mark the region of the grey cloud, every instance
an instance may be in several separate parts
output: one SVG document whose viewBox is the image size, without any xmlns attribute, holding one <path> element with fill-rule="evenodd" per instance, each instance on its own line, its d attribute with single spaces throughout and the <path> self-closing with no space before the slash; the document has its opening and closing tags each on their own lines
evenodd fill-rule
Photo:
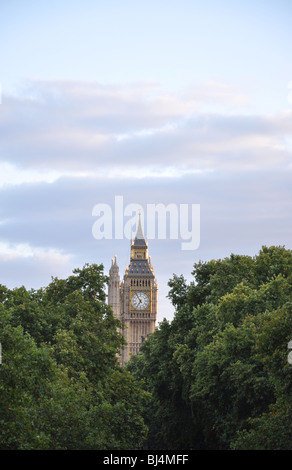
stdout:
<svg viewBox="0 0 292 470">
<path fill-rule="evenodd" d="M 213 234 L 215 223 L 230 224 L 236 228 L 237 224 L 245 223 L 247 228 L 253 223 L 262 222 L 264 218 L 278 223 L 270 228 L 270 232 L 279 230 L 284 235 L 283 227 L 287 225 L 291 198 L 290 177 L 289 173 L 279 170 L 272 173 L 261 171 L 252 174 L 247 171 L 240 174 L 232 172 L 226 173 L 211 173 L 207 175 L 187 175 L 179 178 L 118 179 L 107 180 L 82 178 L 63 178 L 51 184 L 20 185 L 1 190 L 0 220 L 4 221 L 0 228 L 1 238 L 15 243 L 30 242 L 37 246 L 53 246 L 67 251 L 83 250 L 86 245 L 91 248 L 94 243 L 91 232 L 93 222 L 92 209 L 96 203 L 107 203 L 114 210 L 115 195 L 123 195 L 124 206 L 131 203 L 138 203 L 145 207 L 150 203 L 201 204 L 202 228 L 207 227 L 209 232 Z"/>
<path fill-rule="evenodd" d="M 157 84 L 140 84 L 124 86 L 104 86 L 94 83 L 64 82 L 32 82 L 23 97 L 4 97 L 1 109 L 1 160 L 16 164 L 22 167 L 55 169 L 61 171 L 91 171 L 118 169 L 124 170 L 125 166 L 162 168 L 167 166 L 184 167 L 206 170 L 232 167 L 239 170 L 250 167 L 263 167 L 272 166 L 280 161 L 286 166 L 291 160 L 291 148 L 287 147 L 285 139 L 292 131 L 291 113 L 276 116 L 257 116 L 236 114 L 236 107 L 233 114 L 200 113 L 200 105 L 205 98 L 204 94 L 189 102 L 183 94 L 166 92 L 159 88 Z"/>
<path fill-rule="evenodd" d="M 122 275 L 129 258 L 129 240 L 95 240 L 92 235 L 92 207 L 98 203 L 107 203 L 113 208 L 115 195 L 123 195 L 124 205 L 138 203 L 145 207 L 149 203 L 201 204 L 201 241 L 199 249 L 192 252 L 181 251 L 180 240 L 149 240 L 151 253 L 162 295 L 167 292 L 167 281 L 173 272 L 189 275 L 196 260 L 227 256 L 232 252 L 255 254 L 262 244 L 291 244 L 291 150 L 284 141 L 291 133 L 291 113 L 269 116 L 242 115 L 233 108 L 233 113 L 204 113 L 199 110 L 204 98 L 199 94 L 189 103 L 185 96 L 163 92 L 155 83 L 121 87 L 103 87 L 97 84 L 46 82 L 31 82 L 31 88 L 20 97 L 4 97 L 0 110 L 1 160 L 10 162 L 21 168 L 59 171 L 59 177 L 52 183 L 38 182 L 0 187 L 0 247 L 18 247 L 14 256 L 0 256 L 0 283 L 24 283 L 32 288 L 50 282 L 50 276 L 65 276 L 70 274 L 72 268 L 91 262 L 103 263 L 108 270 L 111 257 L 117 253 Z M 23 243 L 32 248 L 32 256 L 18 256 Z M 171 177 L 158 176 L 169 167 L 174 169 Z M 156 177 L 145 177 L 145 168 L 153 172 L 157 171 Z M 218 100 L 223 103 L 225 90 L 218 91 Z M 202 169 L 201 173 L 191 173 L 195 169 Z"/>
<path fill-rule="evenodd" d="M 36 250 L 35 256 L 6 259 L 0 256 L 0 282 L 9 286 L 21 284 L 36 288 L 49 283 L 51 276 L 66 277 L 74 267 L 81 266 L 85 263 L 103 263 L 107 272 L 112 257 L 117 253 L 121 276 L 129 260 L 130 246 L 129 240 L 95 240 L 92 234 L 92 226 L 95 219 L 92 215 L 93 206 L 98 203 L 108 203 L 114 212 L 115 195 L 123 195 L 124 204 L 139 203 L 145 210 L 148 203 L 201 204 L 201 241 L 198 249 L 191 252 L 181 251 L 181 240 L 149 240 L 149 246 L 159 285 L 161 314 L 173 311 L 164 297 L 167 293 L 167 282 L 173 272 L 189 276 L 194 262 L 228 255 L 232 252 L 250 254 L 255 254 L 263 244 L 278 244 L 291 245 L 291 195 L 290 174 L 280 169 L 276 172 L 217 172 L 206 174 L 189 175 L 179 178 L 112 179 L 86 178 L 62 178 L 50 184 L 43 183 L 20 185 L 1 189 L 0 222 L 0 242 L 15 246 L 26 244 Z"/>
</svg>

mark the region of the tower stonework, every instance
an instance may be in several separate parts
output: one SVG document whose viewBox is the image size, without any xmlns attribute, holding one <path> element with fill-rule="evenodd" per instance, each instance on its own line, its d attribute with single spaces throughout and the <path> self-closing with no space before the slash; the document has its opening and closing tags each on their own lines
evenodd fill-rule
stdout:
<svg viewBox="0 0 292 470">
<path fill-rule="evenodd" d="M 150 256 L 148 254 L 148 244 L 144 236 L 141 224 L 140 215 L 137 231 L 135 238 L 131 243 L 131 248 L 130 263 L 126 269 L 122 282 L 120 282 L 119 270 L 116 258 L 112 262 L 109 274 L 108 303 L 111 305 L 115 317 L 119 319 L 123 325 L 123 333 L 127 344 L 121 352 L 120 360 L 122 367 L 129 360 L 131 356 L 138 353 L 143 342 L 155 329 L 157 314 L 157 292 L 158 288 Z"/>
<path fill-rule="evenodd" d="M 112 263 L 111 267 L 109 271 L 109 279 L 108 298 L 108 302 L 111 306 L 115 317 L 116 318 L 120 319 L 120 283 L 119 268 L 117 264 L 117 257 L 115 254 L 115 259 L 112 259 Z"/>
</svg>

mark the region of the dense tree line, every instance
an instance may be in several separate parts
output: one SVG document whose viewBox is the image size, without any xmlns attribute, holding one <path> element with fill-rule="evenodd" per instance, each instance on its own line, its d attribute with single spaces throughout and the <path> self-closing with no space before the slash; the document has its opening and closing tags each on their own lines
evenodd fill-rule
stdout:
<svg viewBox="0 0 292 470">
<path fill-rule="evenodd" d="M 224 259 L 195 263 L 193 272 L 194 280 L 188 284 L 183 276 L 175 274 L 169 282 L 169 296 L 176 310 L 173 321 L 163 320 L 142 347 L 141 353 L 131 359 L 126 368 L 119 367 L 117 354 L 124 342 L 119 326 L 106 302 L 105 286 L 107 281 L 102 265 L 86 265 L 64 280 L 54 278 L 47 287 L 37 290 L 0 286 L 0 339 L 2 346 L 3 360 L 0 366 L 0 449 L 192 449 L 292 449 L 292 367 L 287 360 L 287 344 L 292 338 L 291 280 L 292 252 L 282 247 L 264 247 L 255 257 L 234 255 Z"/>
<path fill-rule="evenodd" d="M 144 381 L 144 390 L 151 394 L 151 399 L 143 413 L 149 432 L 145 446 L 151 449 L 292 449 L 292 367 L 287 360 L 287 344 L 292 338 L 291 270 L 292 266 L 292 252 L 284 247 L 265 247 L 255 256 L 232 255 L 224 259 L 195 263 L 193 272 L 194 280 L 188 284 L 183 276 L 174 275 L 169 282 L 169 297 L 175 307 L 175 317 L 171 322 L 164 320 L 142 347 L 141 353 L 131 359 L 126 368 L 138 379 Z"/>
<path fill-rule="evenodd" d="M 0 285 L 0 337 L 3 359 L 0 368 L 0 449 L 139 449 L 148 431 L 141 413 L 149 396 L 128 371 L 119 367 L 117 353 L 123 343 L 123 337 L 118 331 L 119 323 L 108 306 L 104 289 L 107 279 L 104 275 L 102 265 L 88 265 L 78 269 L 67 280 L 54 279 L 46 288 L 28 291 L 23 287 L 10 290 L 6 286 Z"/>
</svg>

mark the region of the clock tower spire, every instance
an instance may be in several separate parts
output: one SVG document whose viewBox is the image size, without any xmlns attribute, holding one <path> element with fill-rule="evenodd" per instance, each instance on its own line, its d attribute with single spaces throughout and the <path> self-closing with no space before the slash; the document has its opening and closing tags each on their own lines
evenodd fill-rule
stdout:
<svg viewBox="0 0 292 470">
<path fill-rule="evenodd" d="M 130 262 L 128 266 L 125 270 L 123 280 L 120 285 L 120 320 L 123 324 L 124 328 L 124 334 L 127 345 L 121 353 L 121 364 L 124 365 L 129 359 L 131 355 L 138 353 L 143 342 L 155 329 L 157 314 L 157 292 L 158 286 L 155 278 L 154 271 L 148 251 L 148 245 L 143 232 L 141 221 L 141 214 L 139 211 L 139 219 L 135 238 L 131 243 L 131 249 Z M 113 308 L 115 306 L 111 304 L 113 297 L 110 290 L 112 273 L 110 272 L 109 294 L 108 299 Z"/>
</svg>

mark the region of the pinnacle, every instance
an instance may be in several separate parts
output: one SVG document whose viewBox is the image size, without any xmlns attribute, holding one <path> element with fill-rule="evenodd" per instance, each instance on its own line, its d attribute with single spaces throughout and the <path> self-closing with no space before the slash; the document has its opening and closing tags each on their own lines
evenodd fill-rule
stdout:
<svg viewBox="0 0 292 470">
<path fill-rule="evenodd" d="M 137 231 L 135 238 L 136 239 L 145 239 L 143 232 L 141 221 L 141 213 L 139 210 L 139 219 Z"/>
</svg>

